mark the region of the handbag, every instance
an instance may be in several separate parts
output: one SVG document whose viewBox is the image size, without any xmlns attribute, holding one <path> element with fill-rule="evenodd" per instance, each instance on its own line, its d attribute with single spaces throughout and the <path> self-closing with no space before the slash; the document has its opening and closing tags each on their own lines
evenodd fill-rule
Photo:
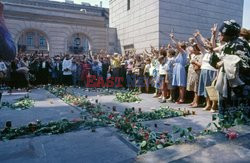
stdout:
<svg viewBox="0 0 250 163">
<path fill-rule="evenodd" d="M 218 101 L 219 97 L 218 92 L 215 87 L 216 83 L 216 80 L 214 80 L 211 85 L 211 86 L 206 87 L 206 89 L 208 96 L 211 101 Z"/>
</svg>

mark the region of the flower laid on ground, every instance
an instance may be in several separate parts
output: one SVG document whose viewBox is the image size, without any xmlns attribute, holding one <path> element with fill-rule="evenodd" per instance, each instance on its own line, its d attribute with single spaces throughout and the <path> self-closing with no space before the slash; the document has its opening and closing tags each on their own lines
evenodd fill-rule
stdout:
<svg viewBox="0 0 250 163">
<path fill-rule="evenodd" d="M 130 92 L 120 93 L 116 93 L 116 98 L 114 99 L 120 102 L 124 103 L 128 102 L 126 103 L 139 102 L 143 100 L 137 96 L 140 94 L 136 91 L 128 91 Z"/>
<path fill-rule="evenodd" d="M 102 122 L 97 120 L 77 118 L 72 120 L 63 119 L 59 121 L 52 121 L 48 123 L 43 124 L 39 121 L 29 123 L 28 125 L 17 128 L 13 128 L 11 127 L 11 123 L 10 121 L 6 122 L 6 126 L 4 129 L 0 130 L 0 140 L 9 140 L 24 136 L 38 136 L 43 135 L 60 134 L 69 132 L 77 130 L 81 128 L 87 129 L 91 129 L 96 127 L 97 126 L 105 126 Z"/>
<path fill-rule="evenodd" d="M 100 126 L 113 126 L 117 128 L 121 132 L 127 135 L 127 136 L 132 143 L 136 144 L 139 149 L 140 147 L 140 154 L 145 153 L 148 151 L 153 151 L 178 143 L 193 140 L 194 138 L 191 133 L 192 129 L 191 128 L 187 129 L 175 128 L 174 130 L 174 134 L 180 133 L 181 139 L 174 139 L 172 135 L 166 132 L 156 132 L 152 131 L 148 128 L 139 123 L 140 121 L 153 120 L 167 118 L 175 117 L 185 115 L 183 111 L 163 107 L 158 110 L 153 111 L 152 113 L 148 112 L 143 113 L 141 109 L 139 109 L 139 112 L 136 112 L 134 108 L 130 109 L 126 109 L 124 113 L 122 114 L 118 112 L 113 107 L 113 111 L 111 112 L 104 111 L 104 110 L 99 103 L 93 104 L 88 103 L 84 103 L 81 107 L 87 110 L 87 112 L 91 115 L 92 119 L 87 116 L 82 119 L 88 119 L 90 120 L 84 123 L 85 126 L 89 126 L 92 131 L 95 132 L 95 127 Z M 66 102 L 70 103 L 79 100 L 74 100 L 80 98 L 72 94 L 70 94 L 64 89 L 55 87 L 51 87 L 47 89 L 52 92 L 51 93 L 55 92 L 55 96 L 56 95 L 61 98 Z M 137 95 L 137 93 L 133 91 L 133 95 Z M 87 99 L 83 99 L 87 101 Z"/>
<path fill-rule="evenodd" d="M 16 102 L 12 104 L 8 102 L 3 102 L 2 105 L 3 106 L 16 110 L 23 110 L 28 109 L 34 106 L 35 101 L 31 99 L 28 97 L 25 97 L 18 99 L 17 102 Z"/>
<path fill-rule="evenodd" d="M 135 112 L 134 108 L 130 109 L 125 109 L 125 110 L 124 114 L 135 122 L 144 121 L 156 120 L 169 118 L 181 116 L 187 115 L 191 115 L 189 114 L 184 112 L 184 111 L 172 109 L 169 107 L 160 107 L 160 108 L 151 112 L 142 112 L 140 108 L 138 112 Z"/>
<path fill-rule="evenodd" d="M 92 104 L 87 100 L 86 99 L 85 97 L 77 97 L 69 94 L 65 94 L 62 98 L 63 101 L 67 103 L 72 104 L 75 106 L 82 107 L 87 107 Z"/>
<path fill-rule="evenodd" d="M 207 125 L 206 129 L 200 134 L 206 135 L 211 134 L 212 134 L 216 132 L 223 132 L 229 140 L 236 139 L 238 136 L 237 132 L 232 131 L 230 128 L 240 125 L 249 125 L 250 123 L 250 109 L 248 105 L 243 105 L 243 104 L 237 107 L 231 107 L 227 108 L 227 111 L 222 114 L 213 114 L 212 119 L 213 121 Z"/>
<path fill-rule="evenodd" d="M 229 130 L 226 134 L 226 137 L 230 140 L 231 140 L 235 139 L 239 136 L 237 132 Z"/>
<path fill-rule="evenodd" d="M 171 133 L 165 132 L 156 132 L 152 131 L 148 128 L 137 122 L 132 122 L 134 121 L 130 119 L 130 117 L 123 116 L 123 117 L 118 119 L 116 123 L 116 128 L 117 128 L 128 136 L 129 140 L 140 148 L 140 152 L 138 153 L 142 154 L 145 153 L 149 151 L 153 151 L 176 144 L 187 141 L 191 141 L 195 139 L 191 132 L 192 130 L 191 128 L 187 129 L 185 129 L 174 127 L 177 129 L 174 129 L 174 134 L 178 134 L 179 132 L 180 138 L 174 139 L 174 138 Z"/>
<path fill-rule="evenodd" d="M 63 120 L 55 122 L 52 122 L 54 121 L 44 124 L 43 125 L 40 121 L 29 123 L 28 125 L 17 128 L 12 128 L 6 125 L 6 127 L 2 130 L 0 132 L 0 140 L 9 140 L 14 139 L 18 137 L 30 135 L 34 135 L 55 134 L 59 134 L 72 131 L 73 130 L 79 129 L 80 127 L 84 122 L 83 120 L 79 121 L 71 121 L 64 119 Z"/>
</svg>

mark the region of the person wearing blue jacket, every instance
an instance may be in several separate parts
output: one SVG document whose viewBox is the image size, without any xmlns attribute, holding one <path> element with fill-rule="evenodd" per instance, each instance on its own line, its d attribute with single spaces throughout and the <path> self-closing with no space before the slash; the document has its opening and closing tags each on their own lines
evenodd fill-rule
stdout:
<svg viewBox="0 0 250 163">
<path fill-rule="evenodd" d="M 15 59 L 16 53 L 16 49 L 15 44 L 12 38 L 10 33 L 7 28 L 5 24 L 3 13 L 4 6 L 0 1 L 0 60 L 9 62 Z M 0 92 L 0 101 L 1 103 L 2 96 L 2 92 Z M 2 80 L 1 78 L 0 80 Z"/>
</svg>

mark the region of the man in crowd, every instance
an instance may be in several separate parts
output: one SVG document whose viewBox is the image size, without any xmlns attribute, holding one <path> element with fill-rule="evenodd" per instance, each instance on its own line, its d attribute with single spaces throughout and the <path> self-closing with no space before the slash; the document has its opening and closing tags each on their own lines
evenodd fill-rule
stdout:
<svg viewBox="0 0 250 163">
<path fill-rule="evenodd" d="M 64 59 L 62 64 L 63 78 L 63 84 L 68 85 L 68 86 L 72 84 L 72 58 L 70 58 L 69 54 L 66 54 L 65 59 Z"/>
</svg>

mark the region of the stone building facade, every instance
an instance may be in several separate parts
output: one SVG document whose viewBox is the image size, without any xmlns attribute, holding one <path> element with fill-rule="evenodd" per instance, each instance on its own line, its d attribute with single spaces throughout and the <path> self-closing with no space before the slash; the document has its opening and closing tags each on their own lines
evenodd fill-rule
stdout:
<svg viewBox="0 0 250 163">
<path fill-rule="evenodd" d="M 207 37 L 209 37 L 211 26 L 215 23 L 221 24 L 225 20 L 230 19 L 234 19 L 242 25 L 243 7 L 244 0 L 168 0 L 110 0 L 110 27 L 118 29 L 117 30 L 118 39 L 123 51 L 127 49 L 136 48 L 138 52 L 142 52 L 145 48 L 149 48 L 151 44 L 156 47 L 159 47 L 169 42 L 169 34 L 172 30 L 178 39 L 187 40 L 195 30 L 198 29 Z"/>
<path fill-rule="evenodd" d="M 117 50 L 117 40 L 116 29 L 112 28 L 109 28 L 109 13 L 108 9 L 91 6 L 49 1 L 47 0 L 3 0 L 5 7 L 4 12 L 6 23 L 15 41 L 19 51 L 28 51 L 32 52 L 37 51 L 47 52 L 51 55 L 66 53 L 77 54 L 86 53 L 90 50 L 97 52 L 102 49 L 106 49 L 111 53 Z"/>
</svg>

